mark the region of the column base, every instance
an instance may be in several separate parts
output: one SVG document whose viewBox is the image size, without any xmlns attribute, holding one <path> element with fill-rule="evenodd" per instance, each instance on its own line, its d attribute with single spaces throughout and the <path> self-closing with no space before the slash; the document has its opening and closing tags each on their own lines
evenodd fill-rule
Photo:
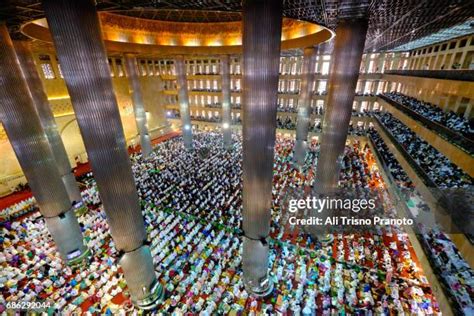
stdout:
<svg viewBox="0 0 474 316">
<path fill-rule="evenodd" d="M 302 140 L 296 140 L 294 148 L 294 155 L 293 160 L 296 165 L 300 167 L 302 167 L 305 163 L 306 154 L 307 150 L 307 142 Z"/>
<path fill-rule="evenodd" d="M 310 229 L 306 228 L 303 230 L 312 237 L 311 238 L 315 241 L 317 240 L 318 241 L 323 245 L 321 246 L 326 246 L 332 243 L 334 239 L 334 238 L 333 234 L 327 233 L 326 234 L 321 232 L 322 231 L 314 231 Z"/>
<path fill-rule="evenodd" d="M 184 143 L 184 149 L 187 151 L 193 151 L 195 149 L 192 144 L 188 144 Z"/>
<path fill-rule="evenodd" d="M 145 160 L 149 158 L 153 151 L 153 148 L 151 142 L 150 137 L 147 132 L 147 134 L 140 138 L 141 149 L 142 155 Z"/>
<path fill-rule="evenodd" d="M 157 281 L 156 281 L 151 290 L 149 296 L 143 299 L 133 302 L 136 306 L 144 310 L 151 310 L 156 308 L 163 300 L 165 292 L 163 286 Z"/>
<path fill-rule="evenodd" d="M 78 257 L 67 261 L 67 265 L 71 267 L 78 267 L 83 266 L 89 262 L 91 261 L 92 255 L 93 254 L 91 250 L 87 248 L 85 252 L 84 252 Z"/>
<path fill-rule="evenodd" d="M 88 256 L 88 250 L 84 243 L 81 229 L 73 208 L 57 216 L 44 218 L 47 228 L 63 261 L 67 263 L 72 262 L 82 261 L 84 257 Z"/>
<path fill-rule="evenodd" d="M 246 290 L 254 296 L 258 297 L 259 298 L 263 298 L 269 296 L 272 292 L 274 288 L 274 284 L 272 280 L 271 279 L 267 277 L 266 279 L 262 281 L 258 284 L 251 284 L 251 281 L 245 281 L 245 278 L 244 281 L 244 285 Z"/>
<path fill-rule="evenodd" d="M 124 253 L 119 260 L 119 264 L 121 267 L 125 278 L 132 303 L 136 306 L 144 310 L 154 309 L 161 302 L 164 295 L 164 291 L 162 286 L 156 278 L 155 274 L 154 265 L 149 246 L 143 245 L 138 248 L 129 252 Z"/>
<path fill-rule="evenodd" d="M 324 246 L 326 246 L 333 242 L 334 238 L 335 237 L 331 234 L 324 234 L 326 235 L 321 235 L 317 236 L 317 238 L 321 243 Z"/>
<path fill-rule="evenodd" d="M 264 239 L 261 240 L 253 239 L 243 236 L 243 249 L 242 258 L 243 282 L 245 287 L 248 292 L 257 297 L 264 297 L 269 295 L 273 290 L 273 284 L 272 279 L 268 277 L 269 255 L 269 243 Z"/>
</svg>

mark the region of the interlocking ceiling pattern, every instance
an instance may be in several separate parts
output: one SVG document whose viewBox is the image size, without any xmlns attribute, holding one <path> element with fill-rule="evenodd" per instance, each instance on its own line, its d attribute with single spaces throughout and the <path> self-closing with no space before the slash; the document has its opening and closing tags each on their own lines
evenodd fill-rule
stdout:
<svg viewBox="0 0 474 316">
<path fill-rule="evenodd" d="M 365 50 L 370 51 L 388 50 L 400 45 L 437 32 L 442 29 L 447 28 L 462 23 L 474 15 L 474 1 L 468 0 L 376 0 L 371 9 L 370 21 Z"/>
<path fill-rule="evenodd" d="M 463 22 L 474 16 L 474 6 L 472 0 L 284 0 L 284 16 L 316 23 L 335 29 L 338 18 L 360 16 L 368 12 L 370 21 L 365 48 L 365 52 L 376 51 L 385 51 Z M 97 0 L 97 8 L 101 11 L 107 11 L 147 19 L 186 22 L 223 22 L 241 20 L 242 0 L 156 0 L 148 1 L 126 0 L 111 1 L 107 0 Z M 6 20 L 13 38 L 22 38 L 19 30 L 20 25 L 28 21 L 44 17 L 40 0 L 6 0 L 6 5 L 0 6 L 0 20 Z"/>
</svg>

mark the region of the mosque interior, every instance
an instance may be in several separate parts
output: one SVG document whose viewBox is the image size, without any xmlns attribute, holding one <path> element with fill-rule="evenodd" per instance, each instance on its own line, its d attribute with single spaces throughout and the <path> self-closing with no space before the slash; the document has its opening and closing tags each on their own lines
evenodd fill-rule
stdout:
<svg viewBox="0 0 474 316">
<path fill-rule="evenodd" d="M 0 315 L 14 315 L 19 312 L 74 315 L 474 315 L 474 6 L 471 0 L 153 0 L 6 0 L 0 9 Z"/>
</svg>

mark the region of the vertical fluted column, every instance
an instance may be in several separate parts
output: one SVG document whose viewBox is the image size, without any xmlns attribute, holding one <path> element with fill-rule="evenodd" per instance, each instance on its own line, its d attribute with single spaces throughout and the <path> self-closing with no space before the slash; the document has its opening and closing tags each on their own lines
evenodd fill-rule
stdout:
<svg viewBox="0 0 474 316">
<path fill-rule="evenodd" d="M 304 49 L 302 77 L 300 97 L 298 101 L 298 108 L 296 132 L 295 153 L 295 160 L 300 166 L 304 164 L 306 154 L 308 133 L 311 121 L 311 102 L 312 90 L 317 53 L 317 49 L 313 47 L 309 47 Z"/>
<path fill-rule="evenodd" d="M 317 166 L 317 182 L 318 192 L 325 194 L 333 192 L 336 188 L 338 180 L 340 163 L 343 156 L 355 93 L 367 29 L 368 24 L 367 19 L 362 18 L 358 19 L 344 19 L 339 21 L 336 31 L 335 44 L 334 50 L 332 55 L 331 68 L 328 90 L 327 106 L 324 115 L 321 140 L 320 155 Z"/>
<path fill-rule="evenodd" d="M 146 243 L 147 236 L 132 172 L 119 112 L 113 88 L 108 61 L 101 35 L 100 23 L 93 0 L 44 0 L 43 6 L 67 87 L 81 132 L 107 218 L 113 240 L 120 253 L 119 263 L 122 267 L 133 302 L 144 308 L 154 306 L 162 291 L 155 275 L 153 262 L 150 250 Z"/>
<path fill-rule="evenodd" d="M 35 198 L 40 208 L 40 212 L 44 217 L 49 231 L 63 260 L 70 261 L 80 258 L 87 253 L 87 249 L 84 245 L 79 225 L 72 208 L 71 202 L 58 170 L 54 156 L 36 110 L 29 90 L 5 24 L 0 24 L 0 118 L 8 137 Z"/>
<path fill-rule="evenodd" d="M 279 74 L 280 45 L 282 16 L 282 0 L 246 0 L 243 5 L 243 229 L 244 233 L 243 244 L 243 278 L 246 288 L 256 295 L 267 295 L 272 289 L 272 284 L 268 276 L 268 257 L 269 247 L 267 243 L 270 228 L 272 191 L 272 172 L 276 129 L 277 93 Z"/>
<path fill-rule="evenodd" d="M 178 99 L 180 110 L 180 114 L 182 125 L 182 130 L 184 145 L 186 149 L 192 149 L 192 127 L 190 113 L 187 79 L 184 60 L 184 56 L 178 56 L 175 60 L 175 67 L 177 79 L 178 93 Z"/>
<path fill-rule="evenodd" d="M 71 204 L 77 204 L 81 202 L 82 198 L 74 175 L 71 166 L 65 147 L 60 135 L 49 103 L 36 67 L 32 53 L 28 42 L 24 41 L 16 41 L 14 45 L 17 56 L 19 60 L 23 75 L 24 75 L 42 126 L 50 144 L 54 158 L 62 180 L 68 193 Z"/>
<path fill-rule="evenodd" d="M 222 81 L 221 79 L 222 87 L 222 120 L 223 140 L 225 148 L 230 148 L 232 145 L 231 112 L 231 99 L 230 84 L 231 80 L 230 71 L 230 59 L 228 55 L 222 55 L 220 59 L 221 61 L 221 69 Z"/>
<path fill-rule="evenodd" d="M 140 141 L 141 149 L 143 157 L 147 157 L 151 154 L 152 148 L 150 136 L 148 132 L 147 123 L 146 113 L 144 108 L 144 104 L 143 100 L 142 93 L 138 76 L 137 65 L 137 60 L 133 55 L 125 54 L 125 65 L 128 78 L 130 91 L 132 95 L 132 99 L 136 123 L 138 132 L 140 137 Z"/>
</svg>

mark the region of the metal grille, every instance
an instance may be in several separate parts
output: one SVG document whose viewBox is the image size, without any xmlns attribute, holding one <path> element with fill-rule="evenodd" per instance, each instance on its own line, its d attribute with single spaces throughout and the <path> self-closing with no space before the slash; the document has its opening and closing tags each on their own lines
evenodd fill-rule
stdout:
<svg viewBox="0 0 474 316">
<path fill-rule="evenodd" d="M 284 0 L 283 16 L 325 25 L 332 29 L 336 27 L 338 18 L 358 16 L 368 11 L 370 18 L 369 26 L 365 48 L 365 52 L 388 50 L 406 43 L 458 24 L 465 21 L 474 15 L 474 6 L 470 0 L 324 0 Z M 97 7 L 99 11 L 104 11 L 147 19 L 186 22 L 224 22 L 237 21 L 241 19 L 241 0 L 157 0 L 147 1 L 125 0 L 118 1 L 106 0 L 97 0 Z M 7 0 L 6 5 L 0 7 L 0 20 L 6 20 L 11 34 L 16 39 L 24 37 L 19 30 L 20 26 L 27 21 L 45 17 L 39 0 Z"/>
</svg>

